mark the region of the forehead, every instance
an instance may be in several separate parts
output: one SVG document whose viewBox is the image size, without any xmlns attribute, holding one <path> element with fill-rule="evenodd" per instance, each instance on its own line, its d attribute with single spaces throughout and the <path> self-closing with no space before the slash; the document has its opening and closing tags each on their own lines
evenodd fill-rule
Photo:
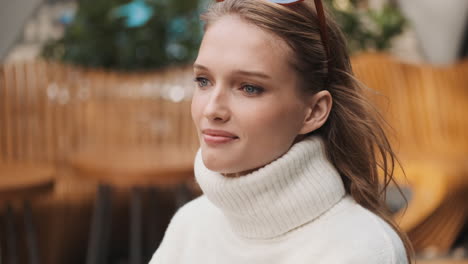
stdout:
<svg viewBox="0 0 468 264">
<path fill-rule="evenodd" d="M 207 66 L 209 68 L 216 67 L 217 70 L 227 70 L 234 67 L 249 70 L 259 70 L 268 72 L 270 74 L 277 74 L 283 71 L 291 71 L 289 64 L 290 49 L 282 39 L 273 34 L 243 20 L 239 16 L 229 15 L 221 18 L 209 26 L 205 34 L 198 54 L 197 63 Z"/>
</svg>

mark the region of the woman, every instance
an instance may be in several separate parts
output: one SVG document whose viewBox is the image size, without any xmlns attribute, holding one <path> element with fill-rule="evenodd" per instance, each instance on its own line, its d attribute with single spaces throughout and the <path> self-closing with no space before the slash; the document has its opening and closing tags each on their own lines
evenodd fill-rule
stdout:
<svg viewBox="0 0 468 264">
<path fill-rule="evenodd" d="M 377 117 L 362 95 L 360 86 L 353 78 L 344 39 L 336 24 L 323 14 L 320 1 L 315 1 L 317 8 L 310 1 L 226 0 L 209 7 L 201 19 L 206 23 L 204 36 L 194 68 L 196 86 L 192 103 L 192 117 L 196 125 L 201 147 L 195 158 L 195 177 L 205 194 L 182 207 L 172 219 L 161 244 L 151 260 L 151 264 L 201 263 L 206 264 L 252 263 L 259 264 L 322 263 L 397 264 L 410 262 L 410 244 L 390 218 L 383 201 L 384 188 L 392 178 L 394 155 Z M 379 184 L 378 167 L 384 171 L 383 184 Z M 281 5 L 276 2 L 295 2 Z"/>
</svg>

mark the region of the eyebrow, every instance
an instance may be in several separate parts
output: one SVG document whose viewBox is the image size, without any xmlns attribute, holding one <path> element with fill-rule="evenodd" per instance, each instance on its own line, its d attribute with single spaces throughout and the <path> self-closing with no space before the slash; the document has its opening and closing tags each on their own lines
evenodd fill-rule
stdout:
<svg viewBox="0 0 468 264">
<path fill-rule="evenodd" d="M 265 79 L 270 79 L 272 78 L 268 75 L 264 73 L 255 71 L 236 70 L 235 70 L 234 73 L 243 75 L 247 76 L 251 76 L 258 77 Z M 210 70 L 205 66 L 198 64 L 194 64 L 193 67 L 196 68 L 208 71 Z"/>
</svg>

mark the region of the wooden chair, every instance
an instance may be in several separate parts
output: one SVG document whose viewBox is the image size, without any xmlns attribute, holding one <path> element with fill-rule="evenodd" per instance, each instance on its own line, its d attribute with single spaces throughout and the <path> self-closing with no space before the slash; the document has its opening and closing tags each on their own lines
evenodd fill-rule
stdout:
<svg viewBox="0 0 468 264">
<path fill-rule="evenodd" d="M 468 187 L 468 141 L 466 136 L 468 121 L 464 116 L 468 109 L 468 101 L 466 85 L 467 67 L 462 64 L 447 68 L 437 68 L 432 66 L 405 64 L 387 55 L 377 54 L 361 54 L 353 58 L 353 66 L 358 79 L 372 89 L 376 90 L 379 94 L 369 91 L 369 95 L 393 129 L 388 133 L 398 133 L 392 141 L 403 162 L 407 179 L 403 179 L 401 171 L 398 176 L 400 183 L 411 186 L 414 194 L 408 205 L 408 209 L 397 213 L 395 217 L 403 230 L 407 232 L 417 251 L 432 247 L 444 253 L 450 248 L 468 218 L 468 211 L 466 191 Z"/>
<path fill-rule="evenodd" d="M 20 254 L 18 249 L 17 228 L 15 224 L 14 207 L 18 202 L 23 202 L 23 212 L 25 235 L 26 246 L 29 263 L 36 264 L 40 263 L 37 238 L 30 201 L 38 196 L 52 193 L 54 182 L 54 168 L 43 164 L 23 163 L 5 163 L 0 165 L 0 203 L 6 210 L 5 218 L 6 226 L 6 239 L 7 243 L 6 248 L 6 253 L 9 263 L 13 264 L 18 263 Z M 0 254 L 0 262 L 2 257 Z"/>
</svg>

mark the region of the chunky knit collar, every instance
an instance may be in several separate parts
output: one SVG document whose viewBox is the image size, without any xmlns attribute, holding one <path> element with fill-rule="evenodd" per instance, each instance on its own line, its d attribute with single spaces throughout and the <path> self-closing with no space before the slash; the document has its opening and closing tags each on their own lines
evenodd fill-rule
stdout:
<svg viewBox="0 0 468 264">
<path fill-rule="evenodd" d="M 201 149 L 197 154 L 195 160 L 195 176 L 203 192 L 212 203 L 221 210 L 228 220 L 233 231 L 244 237 L 255 239 L 264 239 L 276 237 L 307 223 L 314 220 L 343 198 L 345 191 L 343 183 L 337 171 L 325 156 L 324 144 L 321 138 L 316 136 L 311 136 L 291 146 L 287 153 L 274 161 L 255 171 L 240 177 L 227 177 L 206 168 L 201 157 Z"/>
</svg>

